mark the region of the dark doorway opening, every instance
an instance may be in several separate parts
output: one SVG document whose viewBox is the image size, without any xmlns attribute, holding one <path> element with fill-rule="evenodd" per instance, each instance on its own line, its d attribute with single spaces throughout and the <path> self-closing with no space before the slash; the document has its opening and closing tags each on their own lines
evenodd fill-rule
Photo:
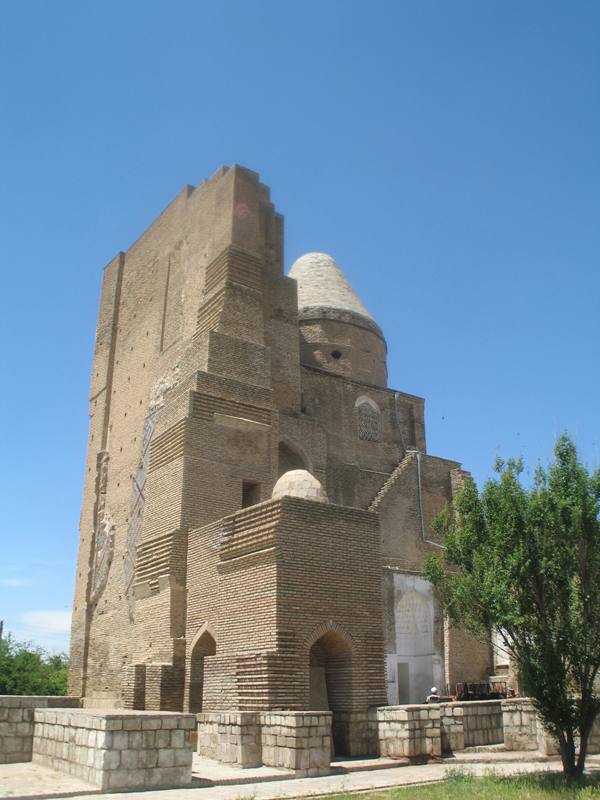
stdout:
<svg viewBox="0 0 600 800">
<path fill-rule="evenodd" d="M 214 639 L 208 631 L 205 631 L 196 643 L 191 653 L 190 664 L 189 707 L 189 713 L 199 713 L 203 710 L 203 706 L 205 691 L 205 658 L 215 655 L 216 649 L 216 644 Z"/>
<path fill-rule="evenodd" d="M 310 710 L 330 710 L 332 714 L 332 734 L 335 755 L 349 755 L 348 736 L 348 715 L 352 708 L 353 687 L 352 682 L 352 649 L 349 641 L 337 631 L 329 631 L 322 636 L 312 645 L 309 655 L 310 683 Z"/>
<path fill-rule="evenodd" d="M 260 502 L 260 483 L 248 481 L 243 481 L 242 486 L 242 508 L 246 508 Z"/>
</svg>

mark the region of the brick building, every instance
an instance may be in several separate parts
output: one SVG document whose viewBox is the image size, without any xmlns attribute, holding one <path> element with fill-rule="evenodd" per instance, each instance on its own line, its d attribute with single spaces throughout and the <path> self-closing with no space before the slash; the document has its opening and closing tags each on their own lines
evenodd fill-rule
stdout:
<svg viewBox="0 0 600 800">
<path fill-rule="evenodd" d="M 485 677 L 489 670 L 489 650 L 447 626 L 422 571 L 423 559 L 440 546 L 429 524 L 461 484 L 461 465 L 426 453 L 423 399 L 387 388 L 386 340 L 332 258 L 311 252 L 296 261 L 287 277 L 283 274 L 283 221 L 255 172 L 237 166 L 222 169 L 197 187 L 186 187 L 126 253 L 119 253 L 104 270 L 90 397 L 90 427 L 73 618 L 69 688 L 90 706 L 202 711 L 288 709 L 333 711 L 334 741 L 339 752 L 368 752 L 366 714 L 369 706 L 423 701 L 431 685 Z"/>
</svg>

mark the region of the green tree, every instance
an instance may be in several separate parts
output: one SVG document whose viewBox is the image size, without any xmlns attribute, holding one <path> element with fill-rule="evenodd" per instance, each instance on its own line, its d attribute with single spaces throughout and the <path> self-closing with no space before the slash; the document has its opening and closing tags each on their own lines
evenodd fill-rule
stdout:
<svg viewBox="0 0 600 800">
<path fill-rule="evenodd" d="M 5 639 L 0 640 L 0 694 L 15 695 L 65 695 L 67 690 L 67 658 L 65 654 L 48 654 L 43 649 L 34 647 L 28 644 L 16 642 L 10 635 Z"/>
<path fill-rule="evenodd" d="M 600 470 L 590 473 L 578 460 L 576 447 L 566 434 L 557 440 L 552 464 L 545 470 L 539 467 L 530 489 L 521 483 L 522 461 L 496 462 L 497 479 L 486 482 L 480 494 L 472 480 L 467 480 L 452 507 L 440 514 L 433 525 L 447 545 L 441 557 L 428 560 L 425 571 L 436 587 L 450 619 L 480 638 L 488 638 L 494 630 L 518 669 L 522 688 L 532 699 L 547 730 L 558 740 L 564 773 L 571 778 L 583 774 L 589 733 L 600 708 L 596 679 L 600 663 Z"/>
</svg>

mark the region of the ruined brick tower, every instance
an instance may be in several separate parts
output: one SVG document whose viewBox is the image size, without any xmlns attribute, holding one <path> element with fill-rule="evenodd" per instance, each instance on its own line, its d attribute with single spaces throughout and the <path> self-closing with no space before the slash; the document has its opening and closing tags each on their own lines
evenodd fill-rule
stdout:
<svg viewBox="0 0 600 800">
<path fill-rule="evenodd" d="M 90 397 L 90 427 L 71 643 L 70 692 L 83 696 L 85 705 L 177 710 L 332 709 L 335 745 L 340 752 L 367 753 L 366 713 L 369 706 L 422 700 L 432 684 L 486 676 L 488 651 L 446 625 L 422 570 L 423 558 L 438 546 L 429 523 L 451 497 L 462 477 L 459 463 L 426 455 L 422 399 L 387 388 L 386 343 L 382 332 L 329 255 L 310 253 L 297 260 L 287 278 L 283 273 L 283 221 L 255 173 L 237 166 L 222 169 L 198 187 L 186 187 L 126 253 L 120 253 L 106 266 L 101 296 Z"/>
</svg>

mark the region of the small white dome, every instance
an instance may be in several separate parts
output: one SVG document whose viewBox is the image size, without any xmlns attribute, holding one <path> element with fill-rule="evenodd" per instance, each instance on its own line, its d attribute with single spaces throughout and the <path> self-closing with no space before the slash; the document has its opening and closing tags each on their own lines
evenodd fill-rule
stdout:
<svg viewBox="0 0 600 800">
<path fill-rule="evenodd" d="M 285 496 L 297 497 L 323 503 L 328 503 L 328 498 L 321 484 L 308 470 L 299 469 L 289 471 L 285 473 L 279 478 L 274 487 L 272 494 L 272 499 L 279 499 Z"/>
</svg>

